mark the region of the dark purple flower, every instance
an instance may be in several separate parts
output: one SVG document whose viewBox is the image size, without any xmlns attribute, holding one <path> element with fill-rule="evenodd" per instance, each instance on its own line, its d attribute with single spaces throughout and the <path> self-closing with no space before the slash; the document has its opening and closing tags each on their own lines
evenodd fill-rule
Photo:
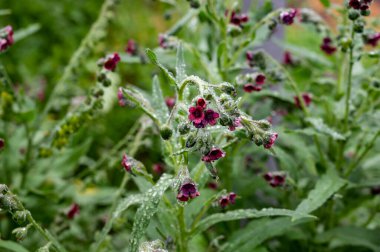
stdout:
<svg viewBox="0 0 380 252">
<path fill-rule="evenodd" d="M 177 198 L 179 201 L 186 202 L 190 199 L 192 199 L 199 196 L 200 194 L 194 182 L 190 180 L 187 180 L 183 183 L 182 183 L 179 189 L 177 196 Z"/>
<path fill-rule="evenodd" d="M 209 182 L 207 185 L 207 187 L 213 190 L 216 190 L 218 188 L 218 184 L 215 182 Z"/>
<path fill-rule="evenodd" d="M 247 51 L 246 54 L 246 58 L 248 62 L 249 62 L 253 61 L 254 57 L 254 55 L 253 51 Z"/>
<path fill-rule="evenodd" d="M 237 196 L 234 192 L 230 192 L 228 196 L 229 200 L 231 204 L 235 204 L 235 201 Z"/>
<path fill-rule="evenodd" d="M 196 124 L 200 124 L 201 123 L 205 116 L 204 111 L 203 113 L 203 108 L 201 106 L 198 106 L 194 107 L 190 107 L 189 110 L 189 117 L 188 115 L 189 120 Z"/>
<path fill-rule="evenodd" d="M 118 91 L 117 95 L 118 99 L 118 102 L 119 106 L 123 107 L 127 105 L 127 100 L 123 93 L 122 88 L 119 88 Z"/>
<path fill-rule="evenodd" d="M 165 100 L 165 102 L 168 108 L 171 109 L 174 107 L 176 101 L 175 97 L 166 97 Z"/>
<path fill-rule="evenodd" d="M 4 51 L 14 43 L 13 34 L 13 27 L 8 25 L 0 30 L 0 52 L 3 51 Z"/>
<path fill-rule="evenodd" d="M 283 186 L 285 183 L 286 179 L 286 175 L 278 172 L 269 172 L 265 174 L 264 173 L 263 177 L 272 187 L 276 187 Z"/>
<path fill-rule="evenodd" d="M 350 0 L 349 2 L 349 6 L 352 8 L 356 9 L 360 9 L 361 5 L 361 4 L 360 0 Z"/>
<path fill-rule="evenodd" d="M 67 218 L 69 219 L 73 219 L 78 213 L 79 215 L 80 209 L 80 208 L 78 204 L 74 203 L 70 208 L 68 212 L 67 213 Z"/>
<path fill-rule="evenodd" d="M 321 46 L 320 45 L 321 50 L 325 52 L 326 54 L 331 55 L 336 52 L 337 48 L 336 47 L 332 45 L 332 39 L 328 37 L 327 37 L 323 39 L 323 42 Z"/>
<path fill-rule="evenodd" d="M 294 64 L 291 53 L 288 51 L 287 50 L 284 54 L 284 58 L 283 63 L 286 65 L 294 65 Z"/>
<path fill-rule="evenodd" d="M 153 172 L 159 175 L 163 173 L 165 169 L 164 165 L 159 163 L 155 163 L 157 164 L 153 164 L 152 168 Z"/>
<path fill-rule="evenodd" d="M 312 101 L 312 97 L 311 94 L 307 93 L 303 93 L 302 96 L 302 98 L 304 102 L 305 106 L 309 106 L 310 105 Z M 298 96 L 295 96 L 294 99 L 296 107 L 301 108 L 301 104 L 300 100 Z"/>
<path fill-rule="evenodd" d="M 256 91 L 257 92 L 262 90 L 262 87 L 261 86 L 256 84 L 248 83 L 249 84 L 245 84 L 243 87 L 243 90 L 248 93 L 250 93 L 254 91 Z"/>
<path fill-rule="evenodd" d="M 5 140 L 1 138 L 0 139 L 0 150 L 2 150 L 4 148 L 5 144 Z"/>
<path fill-rule="evenodd" d="M 273 147 L 271 146 L 273 146 L 275 142 L 278 137 L 278 133 L 269 133 L 269 135 L 268 133 L 264 139 L 264 145 L 263 143 L 264 148 L 269 149 Z"/>
<path fill-rule="evenodd" d="M 232 11 L 230 18 L 230 23 L 234 25 L 241 26 L 249 21 L 249 18 L 247 14 L 238 14 L 234 11 Z M 225 15 L 228 16 L 229 12 L 227 11 L 226 10 Z"/>
<path fill-rule="evenodd" d="M 117 65 L 121 58 L 120 57 L 117 52 L 112 55 L 107 57 L 104 63 L 104 68 L 110 71 L 114 71 Z"/>
<path fill-rule="evenodd" d="M 235 118 L 235 119 L 232 124 L 233 125 L 229 125 L 229 129 L 230 131 L 234 131 L 237 127 L 241 126 L 240 120 L 242 119 L 239 118 Z"/>
<path fill-rule="evenodd" d="M 205 99 L 203 98 L 199 98 L 196 103 L 197 106 L 199 106 L 203 109 L 205 109 L 207 105 L 207 103 Z"/>
<path fill-rule="evenodd" d="M 376 187 L 372 187 L 371 190 L 371 194 L 374 195 L 380 195 L 380 186 L 374 186 Z"/>
<path fill-rule="evenodd" d="M 216 112 L 211 109 L 209 109 L 204 112 L 204 116 L 203 123 L 205 124 L 209 124 L 213 126 L 217 123 L 217 119 L 219 118 L 219 113 Z"/>
<path fill-rule="evenodd" d="M 137 53 L 137 47 L 135 41 L 133 39 L 129 39 L 125 50 L 127 54 L 128 53 L 130 55 L 136 55 Z"/>
<path fill-rule="evenodd" d="M 168 40 L 168 36 L 165 34 L 159 34 L 158 43 L 159 41 L 159 46 L 164 49 L 167 49 L 169 47 Z"/>
<path fill-rule="evenodd" d="M 207 162 L 212 162 L 217 160 L 225 156 L 225 152 L 218 148 L 212 148 L 210 152 L 206 155 L 202 157 L 202 161 Z"/>
<path fill-rule="evenodd" d="M 227 207 L 229 204 L 230 203 L 229 200 L 228 196 L 225 196 L 225 195 L 221 197 L 218 202 L 219 202 L 220 207 L 223 208 Z"/>
<path fill-rule="evenodd" d="M 259 75 L 258 73 L 255 79 L 255 81 L 257 85 L 261 85 L 265 84 L 266 77 L 265 76 L 265 75 L 260 73 Z"/>
<path fill-rule="evenodd" d="M 280 14 L 280 21 L 281 23 L 286 25 L 290 25 L 294 23 L 294 18 L 296 17 L 297 11 L 296 9 L 292 9 L 287 11 L 282 11 Z"/>
<path fill-rule="evenodd" d="M 380 40 L 380 31 L 379 33 L 371 34 L 373 35 L 368 35 L 365 40 L 365 43 L 370 45 L 374 47 L 376 47 L 378 43 Z"/>
<path fill-rule="evenodd" d="M 197 128 L 205 128 L 207 125 L 203 119 L 200 123 L 197 123 L 193 122 L 193 125 Z"/>
<path fill-rule="evenodd" d="M 123 167 L 127 172 L 131 172 L 132 166 L 132 165 L 128 159 L 127 155 L 125 154 L 124 154 L 122 159 L 121 164 Z"/>
</svg>

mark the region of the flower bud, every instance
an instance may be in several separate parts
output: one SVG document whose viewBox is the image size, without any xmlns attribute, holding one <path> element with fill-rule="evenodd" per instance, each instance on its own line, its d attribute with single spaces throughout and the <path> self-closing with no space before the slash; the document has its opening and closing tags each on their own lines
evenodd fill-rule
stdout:
<svg viewBox="0 0 380 252">
<path fill-rule="evenodd" d="M 223 126 L 228 126 L 232 124 L 233 122 L 231 118 L 225 115 L 222 115 L 220 119 L 219 118 L 219 123 Z"/>
<path fill-rule="evenodd" d="M 3 184 L 0 184 L 0 194 L 6 194 L 7 193 L 9 189 L 8 189 L 7 185 Z"/>
<path fill-rule="evenodd" d="M 353 21 L 359 18 L 360 14 L 357 10 L 351 9 L 350 8 L 348 15 L 349 19 Z"/>
<path fill-rule="evenodd" d="M 199 0 L 190 0 L 190 7 L 196 9 L 200 7 L 200 3 Z"/>
<path fill-rule="evenodd" d="M 369 9 L 365 9 L 367 10 L 361 10 L 360 13 L 362 16 L 370 16 L 371 12 Z"/>
<path fill-rule="evenodd" d="M 17 210 L 17 204 L 15 200 L 12 196 L 8 195 L 0 195 L 0 208 L 5 210 L 10 211 Z"/>
<path fill-rule="evenodd" d="M 221 89 L 223 92 L 227 94 L 232 96 L 236 96 L 237 94 L 235 87 L 232 84 L 228 83 L 223 83 Z"/>
<path fill-rule="evenodd" d="M 230 36 L 234 37 L 239 36 L 242 32 L 242 28 L 240 26 L 234 25 L 229 24 L 227 28 L 227 32 Z"/>
<path fill-rule="evenodd" d="M 20 224 L 24 223 L 26 221 L 28 213 L 30 213 L 26 210 L 22 210 L 24 211 L 16 211 L 13 216 L 14 219 Z"/>
<path fill-rule="evenodd" d="M 196 144 L 197 140 L 197 138 L 195 134 L 193 133 L 194 134 L 190 134 L 186 140 L 186 144 L 185 142 L 186 148 L 190 148 L 194 146 Z"/>
<path fill-rule="evenodd" d="M 169 140 L 171 137 L 173 133 L 171 128 L 167 125 L 165 125 L 161 127 L 160 132 L 160 136 L 161 134 L 162 139 L 167 140 Z"/>
<path fill-rule="evenodd" d="M 190 129 L 190 125 L 187 123 L 183 123 L 179 125 L 178 130 L 181 135 L 185 135 L 185 134 L 189 133 Z"/>
<path fill-rule="evenodd" d="M 20 241 L 24 239 L 27 235 L 28 231 L 28 228 L 26 227 L 21 227 L 14 229 L 12 232 L 12 234 L 14 234 L 17 240 Z"/>
<path fill-rule="evenodd" d="M 270 129 L 271 127 L 271 123 L 267 120 L 260 120 L 258 121 L 257 122 L 258 126 L 263 130 L 266 131 Z"/>
<path fill-rule="evenodd" d="M 353 28 L 356 33 L 363 33 L 364 29 L 364 24 L 361 22 L 357 22 L 355 23 Z"/>
</svg>

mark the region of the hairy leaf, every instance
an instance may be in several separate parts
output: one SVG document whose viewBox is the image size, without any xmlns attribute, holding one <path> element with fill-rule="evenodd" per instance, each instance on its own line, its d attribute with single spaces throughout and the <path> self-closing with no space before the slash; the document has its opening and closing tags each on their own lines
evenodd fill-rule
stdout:
<svg viewBox="0 0 380 252">
<path fill-rule="evenodd" d="M 238 210 L 231 211 L 224 213 L 220 213 L 214 214 L 200 221 L 191 232 L 191 235 L 195 235 L 206 230 L 215 224 L 220 222 L 237 220 L 249 218 L 257 218 L 275 216 L 289 216 L 295 218 L 302 218 L 309 217 L 313 218 L 314 216 L 309 215 L 294 211 L 285 209 L 280 209 L 268 208 L 266 209 L 258 210 L 254 209 Z"/>
<path fill-rule="evenodd" d="M 363 247 L 379 252 L 380 250 L 379 229 L 373 230 L 369 230 L 364 228 L 358 227 L 348 226 L 350 227 L 339 227 L 322 233 L 316 237 L 316 242 L 323 243 L 330 242 L 330 249 L 343 246 L 359 246 Z"/>
<path fill-rule="evenodd" d="M 164 66 L 158 61 L 157 56 L 151 49 L 146 49 L 146 53 L 149 58 L 153 64 L 154 64 L 160 68 L 164 74 L 168 79 L 170 84 L 176 87 L 177 87 L 177 85 L 176 80 L 171 72 Z"/>
<path fill-rule="evenodd" d="M 308 197 L 301 202 L 295 210 L 300 214 L 307 214 L 312 212 L 317 209 L 321 206 L 334 194 L 344 185 L 346 184 L 346 181 L 342 179 L 333 171 L 329 171 L 329 172 L 322 176 L 318 181 L 313 190 L 309 192 Z"/>
<path fill-rule="evenodd" d="M 141 239 L 145 233 L 147 227 L 148 227 L 150 220 L 154 215 L 158 209 L 158 205 L 163 195 L 167 188 L 173 183 L 172 176 L 167 174 L 163 174 L 157 184 L 150 189 L 144 194 L 144 198 L 142 204 L 137 211 L 134 220 L 133 230 L 131 235 L 132 237 L 130 241 L 130 252 L 137 252 Z"/>
<path fill-rule="evenodd" d="M 308 118 L 307 121 L 319 132 L 331 137 L 335 140 L 345 140 L 345 137 L 341 134 L 330 128 L 330 127 L 325 124 L 321 118 Z"/>
<path fill-rule="evenodd" d="M 282 218 L 270 219 L 268 218 L 260 220 L 256 220 L 251 222 L 244 228 L 234 233 L 232 237 L 227 241 L 227 245 L 222 251 L 226 252 L 241 251 L 251 251 L 261 244 L 266 240 L 270 238 L 284 234 L 287 230 L 299 224 L 304 223 L 308 219 L 297 221 L 291 221 L 291 219 L 287 217 L 280 217 Z"/>
<path fill-rule="evenodd" d="M 111 229 L 114 222 L 117 218 L 119 218 L 122 213 L 127 210 L 130 206 L 140 204 L 143 200 L 143 196 L 141 195 L 130 195 L 122 200 L 118 205 L 110 218 L 107 223 L 104 227 L 100 234 L 97 238 L 97 242 L 96 243 L 95 248 L 99 248 L 101 244 L 104 240 Z"/>
<path fill-rule="evenodd" d="M 152 93 L 153 97 L 152 102 L 153 108 L 155 109 L 159 119 L 161 123 L 165 123 L 167 120 L 169 115 L 169 111 L 164 98 L 161 88 L 159 80 L 157 75 L 153 77 L 152 89 Z"/>
<path fill-rule="evenodd" d="M 181 42 L 178 45 L 177 49 L 176 68 L 176 80 L 178 84 L 186 78 L 186 70 L 185 72 L 186 66 L 184 58 L 183 46 Z"/>
</svg>

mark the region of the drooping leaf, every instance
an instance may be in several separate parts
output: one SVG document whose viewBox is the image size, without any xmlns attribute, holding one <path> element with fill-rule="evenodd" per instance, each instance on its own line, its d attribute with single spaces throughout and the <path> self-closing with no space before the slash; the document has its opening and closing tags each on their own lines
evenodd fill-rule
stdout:
<svg viewBox="0 0 380 252">
<path fill-rule="evenodd" d="M 346 181 L 342 179 L 337 175 L 335 171 L 329 170 L 326 174 L 321 177 L 317 182 L 314 189 L 309 192 L 308 197 L 301 202 L 298 206 L 295 211 L 301 214 L 308 214 L 319 208 L 321 206 L 333 195 L 343 186 L 346 184 Z"/>
<path fill-rule="evenodd" d="M 200 221 L 191 232 L 192 236 L 197 234 L 206 230 L 215 224 L 221 222 L 237 220 L 251 218 L 257 218 L 275 216 L 289 216 L 295 218 L 304 218 L 306 217 L 313 218 L 313 216 L 290 210 L 284 209 L 280 209 L 269 208 L 265 209 L 259 210 L 254 209 L 238 210 L 231 211 L 224 213 L 220 213 L 214 214 Z"/>
<path fill-rule="evenodd" d="M 177 49 L 176 68 L 176 80 L 178 84 L 186 78 L 186 66 L 184 58 L 183 46 L 181 42 L 178 45 Z"/>
<path fill-rule="evenodd" d="M 134 223 L 131 236 L 130 244 L 130 248 L 129 248 L 131 252 L 137 252 L 139 247 L 140 241 L 145 233 L 145 231 L 149 224 L 150 220 L 154 215 L 158 209 L 158 205 L 164 193 L 169 186 L 173 183 L 172 176 L 167 174 L 163 174 L 157 184 L 150 189 L 144 194 L 144 198 L 142 204 L 137 211 L 134 219 Z"/>
<path fill-rule="evenodd" d="M 266 240 L 270 238 L 284 234 L 289 229 L 311 219 L 306 219 L 297 221 L 293 221 L 288 217 L 280 217 L 282 218 L 270 219 L 269 218 L 251 221 L 246 227 L 234 233 L 232 237 L 227 241 L 227 245 L 223 248 L 222 252 L 233 252 L 235 251 L 248 252 L 252 251 Z"/>
<path fill-rule="evenodd" d="M 144 97 L 142 93 L 135 88 L 130 86 L 127 87 L 122 89 L 124 95 L 133 102 L 145 112 L 157 125 L 160 125 L 160 121 L 155 114 L 154 110 L 151 105 L 149 101 Z"/>
<path fill-rule="evenodd" d="M 318 132 L 326 135 L 331 137 L 335 140 L 344 140 L 347 138 L 341 134 L 332 129 L 324 123 L 324 121 L 320 118 L 308 118 L 307 120 Z"/>
<path fill-rule="evenodd" d="M 146 53 L 149 58 L 153 64 L 154 64 L 160 68 L 164 74 L 168 79 L 170 84 L 176 87 L 177 87 L 176 79 L 175 78 L 171 72 L 164 66 L 158 61 L 157 56 L 151 49 L 146 49 Z"/>
<path fill-rule="evenodd" d="M 367 248 L 373 251 L 379 252 L 380 250 L 379 229 L 371 230 L 359 227 L 347 226 L 349 227 L 338 227 L 327 231 L 322 233 L 316 237 L 315 241 L 318 243 L 330 243 L 329 249 L 333 249 L 338 247 L 347 246 L 359 246 Z"/>
<path fill-rule="evenodd" d="M 21 245 L 13 241 L 9 241 L 1 240 L 0 238 L 0 251 L 3 251 L 2 249 L 6 249 L 4 251 L 17 252 L 29 252 L 29 250 L 28 250 Z"/>
<path fill-rule="evenodd" d="M 95 245 L 95 252 L 101 245 L 101 244 L 105 239 L 107 235 L 110 231 L 115 220 L 120 217 L 123 212 L 127 210 L 130 206 L 140 204 L 143 200 L 143 196 L 141 195 L 131 195 L 121 200 L 110 218 L 107 223 L 104 227 L 99 235 L 96 240 L 97 240 L 96 244 Z"/>
</svg>

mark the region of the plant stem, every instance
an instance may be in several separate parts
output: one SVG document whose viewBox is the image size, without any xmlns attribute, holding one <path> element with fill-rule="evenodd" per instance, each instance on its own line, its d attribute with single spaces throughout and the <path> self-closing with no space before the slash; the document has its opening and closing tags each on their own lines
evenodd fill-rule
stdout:
<svg viewBox="0 0 380 252">
<path fill-rule="evenodd" d="M 348 125 L 349 109 L 349 105 L 351 93 L 352 85 L 352 74 L 354 62 L 353 55 L 353 45 L 350 46 L 349 55 L 349 67 L 348 72 L 347 89 L 345 103 L 345 107 L 344 126 L 344 131 L 347 132 L 348 130 Z M 355 32 L 353 28 L 352 29 L 351 36 L 351 40 L 353 41 L 355 37 Z"/>
<path fill-rule="evenodd" d="M 180 252 L 187 252 L 188 250 L 188 243 L 187 245 L 188 240 L 187 237 L 188 233 L 186 229 L 185 217 L 184 212 L 184 206 L 179 205 L 178 208 L 178 220 L 180 231 L 179 233 L 180 237 Z"/>
</svg>

